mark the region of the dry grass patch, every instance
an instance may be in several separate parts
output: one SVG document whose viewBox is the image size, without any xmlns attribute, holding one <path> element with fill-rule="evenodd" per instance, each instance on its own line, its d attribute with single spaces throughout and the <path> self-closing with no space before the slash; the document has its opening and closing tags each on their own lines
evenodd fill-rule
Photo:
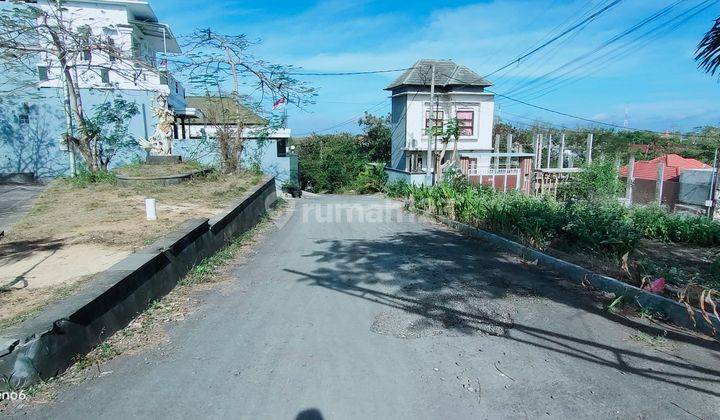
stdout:
<svg viewBox="0 0 720 420">
<path fill-rule="evenodd" d="M 181 163 L 163 164 L 143 164 L 145 163 L 127 165 L 114 170 L 115 174 L 132 177 L 160 177 L 178 175 L 190 173 L 204 169 L 206 168 L 197 162 L 182 162 Z"/>
<path fill-rule="evenodd" d="M 191 218 L 212 217 L 260 181 L 261 175 L 246 173 L 223 175 L 216 174 L 191 180 L 185 183 L 169 186 L 162 186 L 149 183 L 124 187 L 107 182 L 89 184 L 85 187 L 78 187 L 65 180 L 56 180 L 41 194 L 30 212 L 10 229 L 2 243 L 33 240 L 60 239 L 76 243 L 88 242 L 107 245 L 115 248 L 131 250 L 144 246 Z M 158 207 L 158 221 L 146 221 L 144 198 L 156 198 Z"/>
<path fill-rule="evenodd" d="M 151 243 L 189 219 L 213 217 L 243 195 L 262 179 L 262 175 L 246 172 L 226 175 L 214 173 L 178 185 L 162 186 L 149 183 L 124 187 L 108 182 L 91 183 L 81 186 L 66 180 L 54 180 L 39 197 L 30 212 L 13 226 L 0 241 L 0 328 L 25 319 L 45 305 L 70 293 L 82 279 L 104 270 L 130 253 Z M 145 198 L 155 198 L 157 202 L 158 221 L 147 221 L 145 214 Z"/>
</svg>

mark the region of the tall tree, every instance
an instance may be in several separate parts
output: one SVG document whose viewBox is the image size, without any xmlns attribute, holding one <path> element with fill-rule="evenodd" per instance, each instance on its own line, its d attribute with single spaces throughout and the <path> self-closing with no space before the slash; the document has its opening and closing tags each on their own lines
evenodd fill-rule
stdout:
<svg viewBox="0 0 720 420">
<path fill-rule="evenodd" d="M 710 30 L 705 35 L 699 44 L 696 51 L 695 59 L 698 63 L 699 68 L 714 76 L 720 67 L 720 18 L 718 18 Z"/>
<path fill-rule="evenodd" d="M 89 81 L 102 79 L 103 75 L 111 74 L 125 80 L 141 83 L 143 72 L 158 71 L 134 55 L 131 46 L 117 45 L 108 33 L 113 32 L 113 28 L 94 28 L 86 24 L 79 24 L 82 20 L 65 7 L 63 0 L 50 0 L 40 5 L 18 2 L 0 10 L 0 72 L 4 77 L 4 82 L 0 82 L 0 92 L 6 95 L 31 92 L 38 84 L 38 79 L 49 86 L 60 88 L 65 93 L 65 106 L 69 123 L 63 141 L 79 152 L 90 172 L 101 170 L 106 166 L 107 157 L 102 154 L 108 149 L 101 144 L 105 138 L 84 108 L 81 86 Z"/>
<path fill-rule="evenodd" d="M 215 101 L 220 109 L 213 118 L 217 144 L 222 166 L 225 172 L 231 172 L 237 169 L 240 163 L 239 159 L 243 152 L 245 140 L 243 130 L 247 121 L 237 115 L 239 107 L 259 110 L 268 101 L 278 105 L 292 104 L 301 108 L 312 101 L 316 90 L 291 76 L 293 66 L 279 65 L 265 61 L 253 55 L 249 50 L 254 43 L 249 41 L 245 35 L 226 35 L 210 29 L 201 29 L 184 38 L 185 59 L 177 62 L 176 67 L 188 80 L 193 87 L 206 95 L 227 99 Z"/>
<path fill-rule="evenodd" d="M 362 152 L 364 153 L 371 162 L 383 163 L 386 164 L 390 163 L 391 153 L 391 141 L 392 131 L 390 127 L 390 115 L 382 116 L 376 116 L 366 112 L 364 116 L 358 122 L 363 129 L 364 133 L 358 137 Z"/>
</svg>

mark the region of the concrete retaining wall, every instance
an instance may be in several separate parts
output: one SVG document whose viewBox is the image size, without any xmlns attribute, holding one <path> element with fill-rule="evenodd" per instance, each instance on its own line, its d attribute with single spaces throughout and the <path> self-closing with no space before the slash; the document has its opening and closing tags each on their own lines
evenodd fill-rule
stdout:
<svg viewBox="0 0 720 420">
<path fill-rule="evenodd" d="M 696 309 L 692 310 L 694 319 L 683 304 L 659 295 L 644 290 L 616 279 L 605 276 L 566 261 L 556 258 L 492 233 L 440 216 L 424 213 L 431 217 L 467 236 L 483 240 L 500 250 L 517 255 L 528 261 L 538 261 L 538 265 L 559 273 L 574 281 L 591 285 L 597 289 L 624 297 L 624 302 L 636 302 L 645 308 L 661 314 L 675 324 L 689 329 L 693 329 L 717 338 L 717 331 L 720 331 L 720 322 L 712 316 L 709 324 L 703 317 L 701 312 Z"/>
<path fill-rule="evenodd" d="M 0 332 L 0 379 L 9 379 L 14 386 L 25 386 L 57 375 L 69 367 L 78 356 L 84 355 L 115 332 L 123 328 L 153 301 L 167 294 L 192 267 L 218 251 L 236 237 L 253 227 L 276 200 L 275 178 L 265 178 L 260 185 L 235 202 L 230 208 L 212 219 L 196 219 L 187 221 L 180 229 L 167 235 L 151 245 L 131 255 L 95 277 L 89 286 L 70 297 L 48 307 L 37 317 Z"/>
</svg>

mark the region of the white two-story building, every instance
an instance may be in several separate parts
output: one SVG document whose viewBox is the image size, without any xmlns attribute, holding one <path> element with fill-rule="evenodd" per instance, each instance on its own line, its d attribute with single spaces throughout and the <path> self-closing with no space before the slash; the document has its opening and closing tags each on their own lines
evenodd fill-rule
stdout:
<svg viewBox="0 0 720 420">
<path fill-rule="evenodd" d="M 429 133 L 431 113 L 436 126 L 444 125 L 451 119 L 457 119 L 461 128 L 461 134 L 457 147 L 459 156 L 453 156 L 453 143 L 449 144 L 444 160 L 456 159 L 462 171 L 491 166 L 488 154 L 493 152 L 492 136 L 494 113 L 494 95 L 484 90 L 492 84 L 468 68 L 448 60 L 422 60 L 418 61 L 385 89 L 391 91 L 392 105 L 392 147 L 391 160 L 388 172 L 391 182 L 402 180 L 418 184 L 431 182 L 443 143 Z M 428 147 L 437 152 L 433 156 L 428 177 Z M 433 70 L 435 95 L 434 104 L 430 103 Z"/>
</svg>

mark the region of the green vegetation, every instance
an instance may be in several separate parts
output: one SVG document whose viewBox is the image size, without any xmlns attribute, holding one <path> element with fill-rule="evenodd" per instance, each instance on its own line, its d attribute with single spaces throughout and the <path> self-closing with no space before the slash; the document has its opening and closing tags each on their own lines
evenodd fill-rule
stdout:
<svg viewBox="0 0 720 420">
<path fill-rule="evenodd" d="M 683 215 L 668 214 L 664 209 L 658 206 L 650 206 L 646 207 L 635 207 L 628 212 L 633 225 L 643 236 L 649 239 L 654 239 L 666 242 L 684 243 L 702 246 L 713 246 L 720 245 L 720 223 L 706 218 Z"/>
<path fill-rule="evenodd" d="M 352 191 L 368 193 L 382 190 L 386 179 L 383 168 L 390 161 L 390 150 L 391 132 L 388 118 L 366 114 L 358 123 L 364 129 L 364 134 L 354 135 L 346 133 L 327 135 L 313 135 L 306 138 L 294 140 L 300 163 L 300 182 L 302 189 L 317 192 L 337 193 Z"/>
<path fill-rule="evenodd" d="M 619 196 L 624 190 L 624 184 L 620 181 L 618 172 L 615 167 L 613 162 L 606 159 L 600 159 L 587 166 L 582 172 L 573 175 L 568 182 L 561 184 L 558 189 L 558 197 L 564 201 L 589 201 L 594 202 L 611 200 Z"/>
<path fill-rule="evenodd" d="M 667 214 L 661 207 L 636 207 L 629 209 L 621 205 L 616 198 L 622 186 L 617 182 L 617 172 L 609 162 L 599 161 L 589 167 L 563 188 L 560 200 L 548 196 L 532 197 L 513 191 L 506 193 L 496 192 L 489 188 L 469 185 L 460 178 L 451 179 L 432 187 L 412 186 L 403 183 L 386 186 L 386 190 L 389 196 L 409 199 L 413 208 L 428 211 L 515 238 L 533 247 L 542 248 L 552 246 L 565 249 L 579 249 L 617 258 L 634 250 L 642 238 L 707 247 L 720 246 L 720 223 L 699 217 Z"/>
<path fill-rule="evenodd" d="M 546 136 L 551 134 L 554 139 L 559 139 L 563 131 L 566 137 L 566 149 L 581 153 L 575 162 L 576 166 L 584 164 L 587 135 L 592 132 L 594 136 L 593 156 L 607 156 L 612 160 L 619 158 L 626 163 L 631 155 L 635 155 L 637 160 L 649 160 L 667 154 L 678 154 L 687 158 L 697 159 L 708 164 L 712 164 L 716 148 L 720 147 L 720 127 L 706 126 L 697 128 L 689 132 L 671 132 L 662 134 L 645 131 L 637 131 L 606 129 L 596 127 L 575 129 L 571 131 L 564 131 L 539 122 L 531 127 L 526 128 L 503 122 L 494 125 L 494 135 L 499 134 L 503 138 L 508 134 L 513 134 L 513 139 L 516 144 L 522 145 L 524 151 L 531 151 L 533 143 L 533 133 L 541 133 Z"/>
<path fill-rule="evenodd" d="M 83 168 L 81 168 L 77 175 L 74 177 L 67 179 L 69 183 L 76 187 L 82 188 L 86 188 L 92 184 L 104 183 L 109 184 L 115 184 L 117 180 L 115 173 L 105 170 L 100 170 L 95 172 L 91 172 Z"/>
</svg>

